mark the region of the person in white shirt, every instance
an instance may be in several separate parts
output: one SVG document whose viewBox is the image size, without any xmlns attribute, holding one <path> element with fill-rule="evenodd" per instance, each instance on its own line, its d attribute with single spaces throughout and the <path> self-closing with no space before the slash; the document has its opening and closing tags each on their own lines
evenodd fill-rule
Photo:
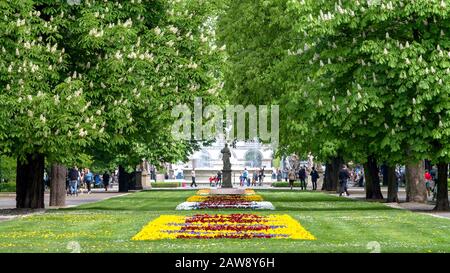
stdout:
<svg viewBox="0 0 450 273">
<path fill-rule="evenodd" d="M 194 184 L 196 188 L 197 186 L 195 179 L 195 169 L 193 168 L 191 172 L 192 181 L 191 186 L 191 188 Z"/>
</svg>

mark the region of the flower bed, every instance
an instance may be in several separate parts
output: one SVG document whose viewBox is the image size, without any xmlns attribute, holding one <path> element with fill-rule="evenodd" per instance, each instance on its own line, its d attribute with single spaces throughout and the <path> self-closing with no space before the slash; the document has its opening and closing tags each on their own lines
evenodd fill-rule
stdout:
<svg viewBox="0 0 450 273">
<path fill-rule="evenodd" d="M 257 202 L 253 201 L 251 202 L 214 202 L 216 203 L 210 202 L 184 202 L 180 204 L 176 207 L 176 210 L 186 210 L 207 209 L 244 209 L 267 210 L 274 210 L 275 208 L 271 202 L 263 201 Z"/>
<path fill-rule="evenodd" d="M 207 209 L 266 209 L 273 210 L 275 209 L 271 202 L 264 202 L 262 196 L 255 194 L 254 190 L 249 189 L 245 191 L 245 194 L 221 194 L 219 195 L 207 194 L 211 192 L 208 190 L 201 190 L 197 191 L 197 195 L 192 196 L 187 199 L 187 202 L 180 203 L 176 208 L 176 210 L 184 210 Z"/>
<path fill-rule="evenodd" d="M 210 193 L 210 189 L 201 189 L 196 192 L 196 195 L 209 195 Z M 255 191 L 252 189 L 245 189 L 245 195 L 250 195 L 255 194 Z"/>
<path fill-rule="evenodd" d="M 188 202 L 244 202 L 259 201 L 263 201 L 263 198 L 259 195 L 253 194 L 255 195 L 201 195 L 196 195 L 192 196 L 187 199 Z"/>
<path fill-rule="evenodd" d="M 150 222 L 137 234 L 131 240 L 148 240 L 171 239 L 218 239 L 222 238 L 241 239 L 256 239 L 258 238 L 315 240 L 315 237 L 300 225 L 300 223 L 288 215 L 267 215 L 245 214 L 216 214 L 212 215 L 206 214 L 198 214 L 191 216 L 163 215 Z"/>
</svg>

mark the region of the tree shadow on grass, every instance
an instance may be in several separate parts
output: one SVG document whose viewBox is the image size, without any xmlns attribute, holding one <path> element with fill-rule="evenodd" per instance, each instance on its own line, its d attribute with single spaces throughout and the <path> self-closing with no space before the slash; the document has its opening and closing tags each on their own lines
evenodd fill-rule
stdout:
<svg viewBox="0 0 450 273">
<path fill-rule="evenodd" d="M 302 212 L 313 212 L 340 211 L 393 211 L 396 209 L 385 206 L 375 207 L 342 207 L 320 208 L 315 208 L 307 207 L 303 208 L 295 207 L 285 207 L 281 206 L 277 207 L 276 205 L 276 211 L 281 211 Z"/>
</svg>

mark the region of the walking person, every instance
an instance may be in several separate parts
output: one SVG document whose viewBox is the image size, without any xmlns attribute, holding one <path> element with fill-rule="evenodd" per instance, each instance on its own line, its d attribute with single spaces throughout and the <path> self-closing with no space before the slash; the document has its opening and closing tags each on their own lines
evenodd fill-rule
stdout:
<svg viewBox="0 0 450 273">
<path fill-rule="evenodd" d="M 347 188 L 348 179 L 350 178 L 350 174 L 348 170 L 346 165 L 344 164 L 339 172 L 339 175 L 338 175 L 340 187 L 339 196 L 343 196 L 341 195 L 345 192 L 348 197 L 350 195 Z"/>
<path fill-rule="evenodd" d="M 258 177 L 258 173 L 257 170 L 254 170 L 252 180 L 252 186 L 256 186 L 257 184 Z"/>
<path fill-rule="evenodd" d="M 244 185 L 249 186 L 250 186 L 250 184 L 248 178 L 248 172 L 247 168 L 245 168 L 243 174 L 242 173 L 243 179 L 243 181 Z"/>
<path fill-rule="evenodd" d="M 93 175 L 91 171 L 90 173 L 90 170 L 86 168 L 85 170 L 84 181 L 85 184 L 88 191 L 87 193 L 90 194 L 91 192 L 91 184 L 93 181 Z"/>
<path fill-rule="evenodd" d="M 79 173 L 76 167 L 74 167 L 69 170 L 69 175 L 68 173 L 69 179 L 69 191 L 70 195 L 74 195 L 78 196 L 77 185 L 78 183 Z"/>
<path fill-rule="evenodd" d="M 312 183 L 313 190 L 317 190 L 317 181 L 320 176 L 319 175 L 316 169 L 314 168 L 316 167 L 312 167 L 312 170 L 310 174 Z"/>
<path fill-rule="evenodd" d="M 222 174 L 220 170 L 217 172 L 217 182 L 216 186 L 219 187 L 217 186 L 221 185 L 222 181 Z"/>
<path fill-rule="evenodd" d="M 105 191 L 108 191 L 108 189 L 110 177 L 109 173 L 106 170 L 105 173 L 104 172 L 102 179 L 103 177 L 103 185 L 105 189 Z"/>
<path fill-rule="evenodd" d="M 300 186 L 301 190 L 306 190 L 306 170 L 304 165 L 299 171 L 298 175 L 299 177 L 300 182 Z"/>
<path fill-rule="evenodd" d="M 289 169 L 291 170 L 288 172 L 289 185 L 292 191 L 294 183 L 294 182 L 296 179 L 296 175 L 294 170 L 293 169 Z"/>
<path fill-rule="evenodd" d="M 264 176 L 265 178 L 264 169 L 265 171 L 264 167 L 262 167 L 259 172 L 260 172 L 259 175 L 259 186 L 262 186 L 264 182 Z"/>
<path fill-rule="evenodd" d="M 425 180 L 426 188 L 427 192 L 427 196 L 431 196 L 431 192 L 433 188 L 432 185 L 433 178 L 429 171 L 426 171 L 424 176 Z"/>
<path fill-rule="evenodd" d="M 282 181 L 282 173 L 280 169 L 278 169 L 277 174 L 277 180 L 278 182 Z"/>
<path fill-rule="evenodd" d="M 196 180 L 195 168 L 193 168 L 191 172 L 192 182 L 191 181 L 191 186 L 192 188 L 194 184 L 196 188 L 197 187 Z"/>
</svg>

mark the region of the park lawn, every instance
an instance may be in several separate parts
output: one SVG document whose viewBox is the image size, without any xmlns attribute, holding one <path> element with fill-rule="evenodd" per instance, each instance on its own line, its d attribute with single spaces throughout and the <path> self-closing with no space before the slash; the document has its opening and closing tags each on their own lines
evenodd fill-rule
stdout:
<svg viewBox="0 0 450 273">
<path fill-rule="evenodd" d="M 175 211 L 176 206 L 196 191 L 168 190 L 153 190 L 134 193 L 69 209 L 49 210 L 47 213 L 0 222 L 0 252 L 71 252 L 70 245 L 79 244 L 81 252 L 367 252 L 373 249 L 367 246 L 378 242 L 381 252 L 450 252 L 450 220 L 412 212 L 390 208 L 380 203 L 358 201 L 317 192 L 304 192 L 284 190 L 264 190 L 256 191 L 267 201 L 271 201 L 275 207 L 276 211 L 221 210 Z M 150 241 L 134 241 L 130 239 L 150 221 L 163 214 L 188 215 L 206 213 L 219 213 L 252 212 L 260 214 L 289 214 L 318 239 L 313 241 L 282 239 L 253 239 L 249 240 L 229 239 L 201 240 L 197 239 L 185 239 Z"/>
</svg>

